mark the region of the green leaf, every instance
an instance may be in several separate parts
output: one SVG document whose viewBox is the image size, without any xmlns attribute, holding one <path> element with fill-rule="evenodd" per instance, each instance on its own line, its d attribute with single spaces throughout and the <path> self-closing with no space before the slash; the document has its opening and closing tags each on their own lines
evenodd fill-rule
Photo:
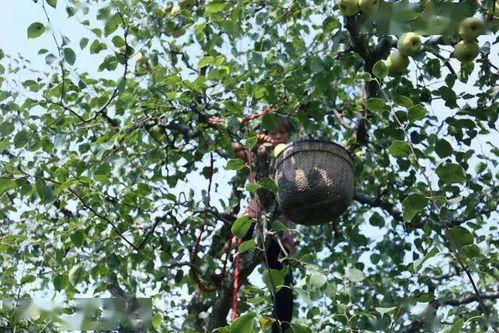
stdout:
<svg viewBox="0 0 499 333">
<path fill-rule="evenodd" d="M 79 182 L 79 180 L 74 178 L 66 181 L 60 185 L 56 187 L 55 191 L 54 189 L 54 194 L 57 196 L 65 190 L 73 185 L 80 183 Z"/>
<path fill-rule="evenodd" d="M 117 48 L 121 48 L 121 47 L 125 46 L 125 42 L 123 38 L 120 36 L 117 35 L 113 37 L 112 40 L 113 45 Z"/>
<path fill-rule="evenodd" d="M 438 254 L 439 252 L 438 248 L 434 247 L 424 256 L 424 257 L 417 260 L 413 263 L 413 271 L 415 272 L 419 271 L 419 270 L 426 261 L 431 258 Z"/>
<path fill-rule="evenodd" d="M 379 98 L 370 98 L 372 99 L 368 99 L 365 103 L 366 108 L 373 112 L 382 112 L 388 110 L 388 106 L 386 105 L 385 101 Z"/>
<path fill-rule="evenodd" d="M 50 200 L 52 194 L 51 191 L 50 187 L 46 184 L 45 180 L 41 178 L 38 178 L 35 184 L 36 190 L 42 203 L 44 203 Z"/>
<path fill-rule="evenodd" d="M 79 230 L 70 235 L 71 240 L 73 244 L 77 247 L 81 247 L 83 244 L 85 240 L 85 234 L 83 231 Z"/>
<path fill-rule="evenodd" d="M 395 95 L 394 99 L 393 100 L 396 105 L 402 106 L 408 108 L 412 107 L 414 103 L 413 102 L 410 98 L 402 95 Z"/>
<path fill-rule="evenodd" d="M 366 278 L 364 274 L 361 270 L 355 268 L 351 268 L 346 271 L 345 277 L 349 280 L 353 282 L 358 282 L 362 281 Z"/>
<path fill-rule="evenodd" d="M 253 333 L 254 331 L 254 326 L 255 322 L 256 314 L 255 312 L 250 312 L 250 313 L 243 315 L 238 318 L 233 322 L 232 323 L 230 327 L 230 333 Z"/>
<path fill-rule="evenodd" d="M 464 245 L 461 250 L 461 252 L 469 258 L 475 258 L 480 256 L 481 254 L 480 248 L 475 244 L 467 244 L 469 245 Z"/>
<path fill-rule="evenodd" d="M 101 51 L 107 49 L 107 44 L 103 43 L 101 43 L 97 40 L 94 40 L 90 46 L 90 53 L 93 54 L 97 54 Z"/>
<path fill-rule="evenodd" d="M 374 75 L 380 79 L 381 79 L 385 78 L 388 74 L 388 69 L 384 60 L 378 60 L 374 65 L 372 71 Z"/>
<path fill-rule="evenodd" d="M 394 140 L 388 150 L 388 152 L 390 155 L 398 157 L 410 154 L 411 150 L 409 144 L 404 141 L 398 140 Z"/>
<path fill-rule="evenodd" d="M 256 241 L 253 239 L 250 240 L 242 242 L 239 246 L 239 253 L 243 253 L 247 251 L 256 247 Z"/>
<path fill-rule="evenodd" d="M 121 21 L 120 15 L 116 14 L 112 16 L 106 21 L 106 23 L 104 27 L 104 32 L 105 36 L 108 36 L 117 30 Z"/>
<path fill-rule="evenodd" d="M 226 167 L 227 170 L 238 170 L 242 169 L 247 166 L 246 165 L 244 161 L 240 159 L 230 159 L 227 164 Z"/>
<path fill-rule="evenodd" d="M 395 310 L 398 307 L 375 307 L 375 310 L 382 316 Z"/>
<path fill-rule="evenodd" d="M 214 61 L 214 57 L 212 56 L 206 56 L 204 57 L 203 57 L 199 60 L 198 67 L 201 68 L 211 65 Z"/>
<path fill-rule="evenodd" d="M 318 57 L 316 56 L 312 56 L 314 57 L 309 58 L 309 65 L 312 72 L 317 73 L 321 72 L 324 70 L 322 60 Z"/>
<path fill-rule="evenodd" d="M 460 165 L 452 163 L 446 163 L 438 166 L 436 170 L 437 175 L 439 176 L 440 180 L 446 183 L 464 183 L 466 180 L 466 174 L 464 170 Z"/>
<path fill-rule="evenodd" d="M 68 48 L 64 48 L 64 55 L 65 59 L 69 65 L 74 65 L 76 57 L 76 55 L 74 51 L 71 48 L 67 47 Z"/>
<path fill-rule="evenodd" d="M 289 230 L 282 222 L 278 220 L 274 220 L 273 222 L 272 220 L 271 226 L 272 230 L 279 231 L 287 231 Z"/>
<path fill-rule="evenodd" d="M 30 132 L 29 132 L 26 130 L 21 130 L 15 135 L 14 140 L 14 145 L 16 148 L 20 148 L 25 146 L 29 141 L 30 137 Z"/>
<path fill-rule="evenodd" d="M 369 220 L 369 223 L 374 226 L 382 227 L 385 225 L 385 221 L 383 217 L 377 212 L 373 212 Z"/>
<path fill-rule="evenodd" d="M 413 122 L 416 121 L 424 119 L 425 115 L 426 117 L 427 112 L 426 108 L 423 105 L 419 104 L 413 106 L 408 109 L 408 116 L 409 120 Z"/>
<path fill-rule="evenodd" d="M 53 279 L 53 284 L 56 291 L 60 291 L 65 287 L 66 283 L 66 279 L 61 275 L 56 275 Z"/>
<path fill-rule="evenodd" d="M 209 15 L 212 14 L 219 12 L 225 9 L 226 5 L 225 3 L 218 3 L 214 2 L 216 3 L 210 3 L 206 5 L 205 10 L 205 14 Z"/>
<path fill-rule="evenodd" d="M 450 108 L 458 108 L 458 105 L 456 101 L 456 94 L 454 90 L 446 86 L 441 86 L 437 91 L 445 102 L 445 106 L 449 107 Z"/>
<path fill-rule="evenodd" d="M 75 265 L 69 270 L 68 275 L 69 282 L 74 286 L 79 282 L 80 282 L 83 276 L 84 272 L 83 268 L 79 265 Z"/>
<path fill-rule="evenodd" d="M 2 178 L 4 177 L 0 178 L 0 194 L 9 189 L 15 188 L 16 186 L 16 182 L 13 180 L 6 178 Z"/>
<path fill-rule="evenodd" d="M 430 293 L 422 293 L 417 296 L 413 298 L 414 301 L 422 303 L 428 303 L 434 300 L 434 295 Z"/>
<path fill-rule="evenodd" d="M 42 35 L 45 31 L 45 27 L 42 23 L 38 22 L 34 22 L 29 26 L 27 30 L 27 34 L 28 38 L 36 38 Z"/>
<path fill-rule="evenodd" d="M 449 142 L 444 139 L 439 139 L 436 143 L 435 147 L 435 151 L 439 157 L 443 158 L 449 156 L 451 156 L 453 152 L 453 149 Z"/>
<path fill-rule="evenodd" d="M 25 275 L 27 276 L 23 276 L 23 278 L 21 280 L 21 284 L 31 283 L 32 282 L 36 281 L 36 277 L 33 275 Z"/>
<path fill-rule="evenodd" d="M 291 326 L 293 330 L 293 333 L 312 333 L 312 330 L 308 327 L 298 323 L 292 323 Z"/>
<path fill-rule="evenodd" d="M 448 331 L 448 333 L 458 333 L 462 332 L 462 328 L 464 325 L 464 320 L 462 319 L 458 319 Z"/>
<path fill-rule="evenodd" d="M 56 8 L 57 4 L 57 0 L 47 0 L 47 4 L 54 8 Z"/>
<path fill-rule="evenodd" d="M 277 132 L 279 125 L 279 118 L 276 114 L 272 113 L 266 113 L 262 118 L 262 126 L 266 129 L 272 132 Z"/>
<path fill-rule="evenodd" d="M 152 319 L 152 325 L 155 329 L 159 329 L 163 323 L 163 317 L 159 314 L 155 314 Z"/>
<path fill-rule="evenodd" d="M 285 269 L 281 270 L 273 269 L 269 269 L 271 270 L 266 269 L 263 274 L 262 278 L 268 289 L 276 291 L 280 290 L 284 283 L 284 273 Z"/>
<path fill-rule="evenodd" d="M 84 37 L 83 39 L 82 37 L 79 43 L 81 49 L 83 49 L 88 45 L 89 39 Z"/>
<path fill-rule="evenodd" d="M 277 192 L 277 186 L 273 180 L 267 177 L 259 181 L 258 184 L 262 186 L 264 188 L 275 193 Z"/>
<path fill-rule="evenodd" d="M 412 194 L 404 199 L 402 203 L 403 211 L 403 216 L 404 220 L 409 221 L 418 213 L 424 209 L 427 205 L 428 204 L 428 200 L 425 196 L 418 194 Z"/>
<path fill-rule="evenodd" d="M 251 193 L 256 193 L 259 189 L 263 188 L 260 184 L 256 183 L 251 183 L 246 186 L 246 190 L 250 192 Z"/>
<path fill-rule="evenodd" d="M 233 224 L 231 228 L 231 232 L 238 238 L 242 238 L 246 235 L 250 228 L 253 221 L 251 217 L 246 215 L 239 217 Z"/>
<path fill-rule="evenodd" d="M 320 272 L 316 271 L 312 271 L 309 279 L 309 283 L 308 286 L 313 290 L 315 290 L 321 288 L 327 281 L 327 276 L 324 274 Z"/>
<path fill-rule="evenodd" d="M 450 242 L 453 247 L 459 250 L 465 246 L 466 245 L 474 244 L 473 243 L 474 238 L 471 232 L 465 228 L 461 226 L 457 226 L 448 230 L 447 234 Z"/>
<path fill-rule="evenodd" d="M 11 134 L 15 130 L 15 126 L 13 122 L 4 121 L 0 126 L 0 134 L 5 137 Z"/>
</svg>

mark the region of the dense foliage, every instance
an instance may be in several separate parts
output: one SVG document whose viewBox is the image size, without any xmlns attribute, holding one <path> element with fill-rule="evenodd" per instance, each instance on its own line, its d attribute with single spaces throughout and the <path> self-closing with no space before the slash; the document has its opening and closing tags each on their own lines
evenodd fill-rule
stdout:
<svg viewBox="0 0 499 333">
<path fill-rule="evenodd" d="M 299 129 L 294 139 L 321 139 L 336 142 L 350 150 L 355 162 L 356 194 L 354 203 L 335 225 L 297 228 L 298 252 L 293 256 L 296 304 L 294 332 L 356 332 L 363 331 L 424 332 L 441 330 L 482 332 L 499 327 L 496 301 L 498 297 L 497 206 L 499 201 L 498 96 L 498 34 L 479 36 L 480 55 L 472 62 L 459 62 L 451 56 L 452 46 L 461 40 L 457 34 L 423 37 L 423 50 L 410 57 L 409 70 L 392 74 L 383 60 L 398 46 L 395 36 L 359 35 L 360 14 L 343 18 L 334 2 L 319 0 L 222 1 L 182 0 L 178 3 L 155 0 L 96 1 L 84 0 L 39 0 L 35 5 L 43 16 L 25 29 L 30 42 L 44 40 L 36 60 L 0 52 L 0 298 L 22 299 L 44 290 L 71 298 L 81 295 L 100 297 L 123 294 L 153 298 L 152 332 L 197 332 L 227 325 L 228 308 L 219 302 L 233 294 L 230 273 L 215 292 L 201 292 L 198 285 L 217 286 L 213 273 L 221 273 L 227 236 L 244 203 L 260 186 L 244 187 L 248 168 L 232 154 L 233 141 L 253 148 L 258 125 L 273 130 L 278 116 L 289 115 Z M 243 266 L 239 306 L 241 317 L 231 326 L 234 333 L 265 329 L 272 319 L 272 287 L 256 279 L 266 272 L 257 259 L 260 252 L 257 239 L 242 256 Z M 0 309 L 0 327 L 36 330 L 47 327 L 47 316 L 22 319 L 10 311 Z M 266 116 L 245 122 L 240 121 L 271 106 Z M 476 13 L 488 13 L 492 1 L 481 1 Z M 83 36 L 72 36 L 72 27 L 85 27 Z M 53 15 L 65 12 L 65 20 L 53 20 Z M 280 225 L 264 220 L 258 222 L 271 228 Z M 198 236 L 201 244 L 192 256 Z M 430 2 L 420 1 L 421 10 Z M 268 181 L 261 186 L 272 189 Z"/>
</svg>

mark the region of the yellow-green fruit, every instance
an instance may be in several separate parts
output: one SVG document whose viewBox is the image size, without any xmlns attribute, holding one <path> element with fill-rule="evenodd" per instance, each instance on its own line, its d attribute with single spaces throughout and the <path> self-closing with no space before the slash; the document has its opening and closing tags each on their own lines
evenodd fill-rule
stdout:
<svg viewBox="0 0 499 333">
<path fill-rule="evenodd" d="M 397 51 L 393 51 L 389 56 L 386 61 L 386 65 L 388 69 L 390 75 L 398 74 L 404 72 L 407 68 L 409 64 L 409 60 L 407 56 L 402 55 Z"/>
<path fill-rule="evenodd" d="M 280 143 L 282 144 L 278 144 L 273 150 L 273 156 L 274 158 L 278 156 L 287 146 L 286 144 Z"/>
<path fill-rule="evenodd" d="M 339 8 L 342 15 L 347 16 L 353 16 L 359 12 L 359 5 L 358 0 L 339 0 L 338 5 Z"/>
<path fill-rule="evenodd" d="M 163 130 L 160 126 L 156 125 L 152 127 L 149 132 L 152 137 L 157 141 L 160 142 L 164 140 L 165 136 L 165 134 Z"/>
<path fill-rule="evenodd" d="M 482 35 L 485 31 L 485 27 L 483 21 L 478 18 L 474 17 L 468 17 L 461 22 L 459 26 L 459 34 L 463 40 L 468 41 L 475 41 L 478 36 Z"/>
<path fill-rule="evenodd" d="M 413 32 L 409 32 L 404 34 L 399 38 L 397 46 L 398 50 L 402 56 L 411 56 L 417 53 L 421 48 L 421 40 L 418 34 L 417 34 Z"/>
<path fill-rule="evenodd" d="M 472 61 L 478 56 L 479 52 L 479 46 L 477 42 L 475 41 L 461 41 L 455 46 L 453 54 L 455 58 L 459 60 L 461 62 L 470 62 Z"/>
<path fill-rule="evenodd" d="M 379 6 L 379 0 L 359 0 L 359 7 L 362 12 L 367 15 L 374 13 L 378 8 Z"/>
</svg>

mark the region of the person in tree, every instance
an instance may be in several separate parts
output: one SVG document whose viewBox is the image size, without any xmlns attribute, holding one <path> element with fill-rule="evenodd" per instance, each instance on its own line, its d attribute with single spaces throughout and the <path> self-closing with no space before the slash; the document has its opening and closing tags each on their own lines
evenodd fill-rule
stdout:
<svg viewBox="0 0 499 333">
<path fill-rule="evenodd" d="M 276 132 L 266 131 L 257 135 L 257 143 L 256 152 L 249 152 L 238 144 L 234 144 L 234 152 L 235 156 L 249 163 L 256 161 L 257 155 L 263 155 L 272 156 L 272 152 L 275 147 L 280 144 L 288 144 L 293 128 L 291 121 L 287 118 L 281 118 Z M 290 325 L 293 309 L 293 295 L 291 287 L 292 281 L 292 272 L 290 268 L 284 279 L 284 286 L 275 294 L 275 314 L 281 325 L 280 329 L 277 320 L 274 324 L 272 332 L 284 332 Z M 292 231 L 279 231 L 278 238 L 273 237 L 270 242 L 265 253 L 269 268 L 279 270 L 283 269 L 284 266 L 281 260 L 288 255 L 296 253 L 296 246 Z M 242 213 L 257 219 L 262 207 L 257 198 L 250 198 Z M 288 220 L 285 216 L 281 215 L 279 218 L 287 228 L 292 229 L 296 226 L 292 221 Z M 251 182 L 258 180 L 254 173 L 250 173 L 247 179 Z"/>
</svg>

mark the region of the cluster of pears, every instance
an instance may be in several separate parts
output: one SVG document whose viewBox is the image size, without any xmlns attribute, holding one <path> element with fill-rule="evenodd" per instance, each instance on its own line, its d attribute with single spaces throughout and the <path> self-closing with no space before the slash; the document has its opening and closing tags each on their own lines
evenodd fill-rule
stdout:
<svg viewBox="0 0 499 333">
<path fill-rule="evenodd" d="M 479 46 L 477 42 L 477 37 L 484 33 L 485 29 L 483 21 L 478 18 L 474 17 L 468 17 L 460 23 L 458 32 L 462 40 L 456 44 L 453 53 L 454 57 L 463 63 L 471 62 L 478 56 L 479 52 Z"/>
<path fill-rule="evenodd" d="M 400 74 L 406 70 L 409 64 L 409 56 L 412 56 L 420 51 L 422 44 L 422 42 L 418 34 L 411 32 L 407 32 L 400 37 L 397 44 L 397 51 L 393 51 L 388 57 L 385 61 L 385 65 L 387 66 L 389 74 L 392 75 Z"/>
<path fill-rule="evenodd" d="M 360 9 L 364 14 L 368 15 L 376 11 L 379 5 L 380 0 L 338 0 L 338 4 L 341 14 L 345 16 L 353 16 L 357 14 Z"/>
</svg>

